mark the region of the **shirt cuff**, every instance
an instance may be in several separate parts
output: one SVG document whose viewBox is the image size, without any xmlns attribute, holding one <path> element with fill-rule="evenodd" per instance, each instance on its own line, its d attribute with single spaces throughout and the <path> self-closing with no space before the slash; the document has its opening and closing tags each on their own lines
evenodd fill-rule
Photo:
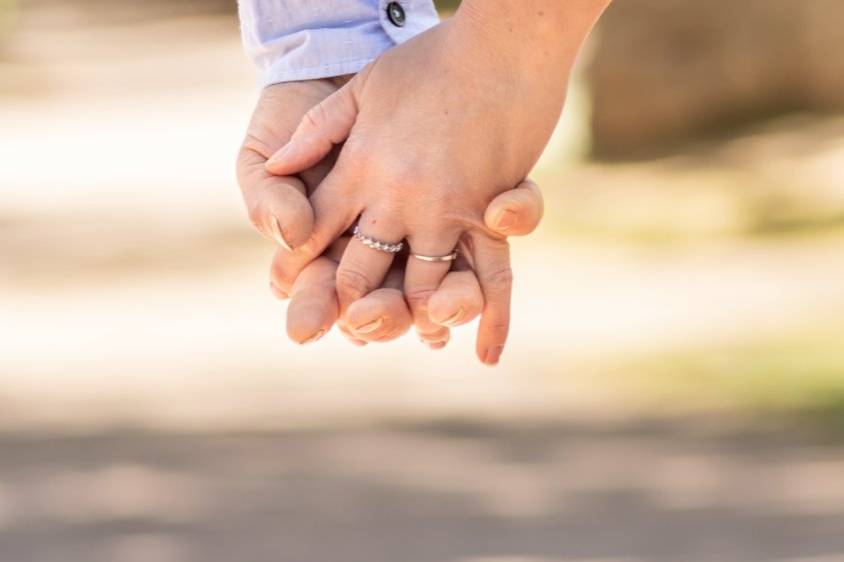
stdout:
<svg viewBox="0 0 844 562">
<path fill-rule="evenodd" d="M 240 0 L 241 27 L 245 50 L 259 69 L 259 85 L 263 87 L 278 83 L 341 76 L 358 72 L 385 51 L 400 43 L 406 41 L 439 23 L 439 17 L 431 0 L 317 0 L 270 2 L 266 0 Z"/>
</svg>

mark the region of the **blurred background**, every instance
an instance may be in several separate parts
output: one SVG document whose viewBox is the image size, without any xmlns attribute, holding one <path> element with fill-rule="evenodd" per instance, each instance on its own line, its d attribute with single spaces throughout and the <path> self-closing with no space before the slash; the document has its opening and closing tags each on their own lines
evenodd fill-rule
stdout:
<svg viewBox="0 0 844 562">
<path fill-rule="evenodd" d="M 0 559 L 4 562 L 219 562 L 223 561 L 510 562 L 762 561 L 825 562 L 844 560 L 844 50 L 844 5 L 838 0 L 627 0 L 613 4 L 581 59 L 565 115 L 535 174 L 546 194 L 547 216 L 537 235 L 513 242 L 516 284 L 512 337 L 500 368 L 484 369 L 473 359 L 473 328 L 458 330 L 446 351 L 431 353 L 410 336 L 390 345 L 352 348 L 336 332 L 310 347 L 295 347 L 284 336 L 284 307 L 269 294 L 267 270 L 272 247 L 248 226 L 233 173 L 233 160 L 257 93 L 254 72 L 241 52 L 233 0 L 0 0 Z"/>
</svg>

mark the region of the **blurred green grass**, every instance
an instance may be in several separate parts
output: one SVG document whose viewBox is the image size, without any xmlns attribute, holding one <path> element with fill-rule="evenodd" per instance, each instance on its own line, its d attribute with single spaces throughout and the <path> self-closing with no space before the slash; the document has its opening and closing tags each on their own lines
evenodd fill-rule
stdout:
<svg viewBox="0 0 844 562">
<path fill-rule="evenodd" d="M 631 359 L 614 371 L 624 373 L 624 383 L 663 408 L 715 410 L 755 415 L 793 417 L 819 424 L 828 429 L 844 433 L 844 324 L 824 328 L 810 327 L 805 330 L 757 340 L 710 346 L 703 346 Z"/>
<path fill-rule="evenodd" d="M 579 165 L 559 161 L 538 169 L 534 176 L 549 196 L 547 220 L 560 236 L 615 238 L 634 243 L 659 244 L 681 241 L 700 241 L 837 235 L 844 231 L 844 199 L 841 188 L 844 177 L 839 163 L 844 156 L 844 117 L 818 118 L 807 116 L 794 116 L 747 128 L 731 138 L 685 147 L 677 154 L 646 161 L 606 162 L 586 161 Z"/>
<path fill-rule="evenodd" d="M 0 39 L 2 39 L 6 32 L 11 27 L 12 19 L 17 10 L 17 0 L 0 0 Z"/>
</svg>

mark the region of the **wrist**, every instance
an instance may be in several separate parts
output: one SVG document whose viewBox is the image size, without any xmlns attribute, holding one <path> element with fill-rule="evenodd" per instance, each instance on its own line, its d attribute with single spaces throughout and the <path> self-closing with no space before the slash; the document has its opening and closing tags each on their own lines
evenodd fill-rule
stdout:
<svg viewBox="0 0 844 562">
<path fill-rule="evenodd" d="M 558 63 L 562 60 L 573 61 L 583 43 L 610 0 L 522 0 L 515 2 L 508 0 L 464 0 L 453 19 L 461 35 L 465 35 L 468 40 L 482 44 L 484 49 L 497 50 L 500 55 L 522 58 L 529 56 L 535 60 L 549 58 Z"/>
</svg>

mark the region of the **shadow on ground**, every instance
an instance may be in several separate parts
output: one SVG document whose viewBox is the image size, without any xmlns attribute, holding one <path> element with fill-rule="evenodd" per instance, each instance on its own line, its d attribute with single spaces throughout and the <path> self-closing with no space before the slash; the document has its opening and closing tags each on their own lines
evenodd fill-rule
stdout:
<svg viewBox="0 0 844 562">
<path fill-rule="evenodd" d="M 451 425 L 258 434 L 172 435 L 124 432 L 78 437 L 39 436 L 2 438 L 0 450 L 0 559 L 13 561 L 112 562 L 252 561 L 331 562 L 583 561 L 590 560 L 705 561 L 830 560 L 844 551 L 844 448 L 839 443 L 774 431 L 714 433 L 677 424 L 635 428 L 577 427 L 512 428 Z"/>
</svg>

